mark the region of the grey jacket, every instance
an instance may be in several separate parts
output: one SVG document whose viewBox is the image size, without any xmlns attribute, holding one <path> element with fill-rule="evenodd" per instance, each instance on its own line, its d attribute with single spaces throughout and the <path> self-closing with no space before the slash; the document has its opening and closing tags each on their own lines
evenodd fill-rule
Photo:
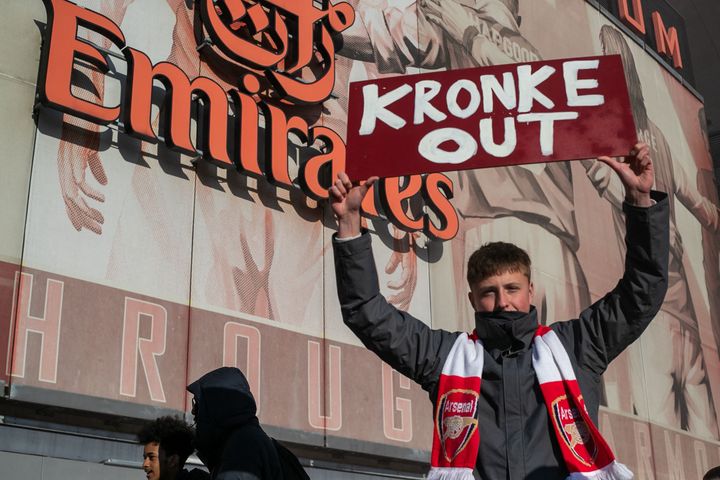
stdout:
<svg viewBox="0 0 720 480">
<path fill-rule="evenodd" d="M 491 480 L 506 479 L 564 479 L 568 476 L 531 361 L 531 339 L 537 323 L 534 307 L 528 314 L 506 313 L 476 315 L 476 329 L 485 346 L 485 359 L 478 413 L 481 439 L 476 467 L 480 478 Z M 571 359 L 589 413 L 596 425 L 602 393 L 601 376 L 611 361 L 641 335 L 660 308 L 667 288 L 668 238 L 668 202 L 665 193 L 653 192 L 654 206 L 647 209 L 624 205 L 627 227 L 625 273 L 615 288 L 580 314 L 578 319 L 553 323 L 551 327 L 562 341 Z M 406 312 L 395 309 L 380 294 L 369 234 L 363 234 L 360 238 L 345 242 L 333 242 L 338 292 L 345 324 L 357 335 L 364 345 L 392 367 L 421 385 L 434 403 L 437 395 L 437 383 L 446 358 L 459 333 L 432 329 Z"/>
</svg>

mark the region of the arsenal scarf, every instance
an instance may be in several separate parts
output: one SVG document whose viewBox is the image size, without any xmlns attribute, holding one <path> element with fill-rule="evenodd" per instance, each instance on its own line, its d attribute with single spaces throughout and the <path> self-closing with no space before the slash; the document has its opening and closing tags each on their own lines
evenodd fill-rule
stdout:
<svg viewBox="0 0 720 480">
<path fill-rule="evenodd" d="M 628 480 L 634 477 L 628 468 L 616 461 L 611 450 L 589 417 L 569 357 L 557 335 L 549 327 L 539 326 L 534 335 L 532 350 L 532 362 L 565 464 L 570 473 L 568 480 L 588 479 L 599 480 Z M 436 405 L 431 464 L 428 480 L 472 480 L 477 457 L 480 440 L 477 412 L 483 366 L 484 350 L 482 343 L 474 333 L 470 335 L 463 333 L 458 337 L 445 362 L 439 381 Z"/>
</svg>

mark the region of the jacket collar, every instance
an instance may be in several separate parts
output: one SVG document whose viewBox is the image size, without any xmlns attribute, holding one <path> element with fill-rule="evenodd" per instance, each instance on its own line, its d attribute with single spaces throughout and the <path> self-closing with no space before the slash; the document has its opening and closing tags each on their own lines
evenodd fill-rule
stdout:
<svg viewBox="0 0 720 480">
<path fill-rule="evenodd" d="M 532 305 L 530 312 L 475 312 L 475 318 L 476 334 L 488 351 L 497 350 L 502 352 L 515 353 L 529 348 L 538 325 L 536 308 Z"/>
</svg>

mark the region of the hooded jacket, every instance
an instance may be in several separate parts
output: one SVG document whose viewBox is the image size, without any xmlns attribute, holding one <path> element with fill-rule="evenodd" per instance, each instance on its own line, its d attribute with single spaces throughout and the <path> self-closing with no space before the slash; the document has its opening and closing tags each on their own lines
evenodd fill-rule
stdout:
<svg viewBox="0 0 720 480">
<path fill-rule="evenodd" d="M 246 378 L 238 368 L 223 367 L 208 373 L 187 387 L 188 391 L 193 394 L 196 404 L 196 434 L 195 445 L 199 457 L 208 468 L 213 480 L 279 480 L 283 478 L 277 452 L 271 438 L 261 428 L 256 415 L 257 410 L 255 401 Z"/>
<path fill-rule="evenodd" d="M 564 479 L 568 475 L 532 364 L 532 337 L 538 322 L 534 307 L 528 312 L 505 312 L 476 314 L 476 330 L 485 347 L 482 383 L 478 405 L 480 444 L 476 465 L 480 478 L 489 480 Z M 577 319 L 553 323 L 551 327 L 561 340 L 570 358 L 590 416 L 596 424 L 602 392 L 601 376 L 611 361 L 640 336 L 660 308 L 667 288 L 669 237 L 667 195 L 653 191 L 654 206 L 647 208 L 624 205 L 627 226 L 625 271 L 623 277 L 612 291 L 580 313 Z M 449 353 L 459 333 L 432 329 L 406 312 L 395 309 L 380 294 L 369 234 L 365 233 L 358 239 L 333 243 L 338 291 L 344 321 L 368 348 L 396 370 L 417 382 L 428 392 L 432 402 L 436 401 L 439 376 Z"/>
<path fill-rule="evenodd" d="M 198 468 L 189 469 L 183 469 L 176 475 L 174 480 L 208 480 L 210 477 L 208 473 Z"/>
</svg>

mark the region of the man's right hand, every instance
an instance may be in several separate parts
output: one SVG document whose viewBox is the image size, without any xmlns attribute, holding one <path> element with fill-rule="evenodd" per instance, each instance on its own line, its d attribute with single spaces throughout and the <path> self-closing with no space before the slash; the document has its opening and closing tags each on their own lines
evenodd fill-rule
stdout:
<svg viewBox="0 0 720 480">
<path fill-rule="evenodd" d="M 606 156 L 598 157 L 598 160 L 606 164 L 616 172 L 625 187 L 626 201 L 632 205 L 642 207 L 648 207 L 652 205 L 650 194 L 654 181 L 654 168 L 650 153 L 649 146 L 644 143 L 637 143 L 632 149 L 629 155 L 619 160 Z"/>
<path fill-rule="evenodd" d="M 338 221 L 338 238 L 348 238 L 360 235 L 361 231 L 361 219 L 360 215 L 361 205 L 364 198 L 368 191 L 379 178 L 375 176 L 369 178 L 364 182 L 357 184 L 352 183 L 345 172 L 340 172 L 335 182 L 329 190 L 330 196 L 330 203 L 332 210 Z"/>
</svg>

